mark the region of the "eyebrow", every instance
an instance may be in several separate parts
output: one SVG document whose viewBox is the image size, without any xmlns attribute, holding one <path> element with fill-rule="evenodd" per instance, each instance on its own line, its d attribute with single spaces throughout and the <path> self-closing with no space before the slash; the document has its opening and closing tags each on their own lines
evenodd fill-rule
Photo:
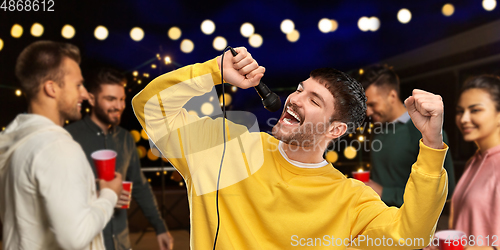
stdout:
<svg viewBox="0 0 500 250">
<path fill-rule="evenodd" d="M 104 98 L 119 99 L 121 99 L 117 97 L 112 95 L 107 95 L 102 97 Z M 125 99 L 126 99 L 126 95 L 122 97 L 124 98 Z"/>
<path fill-rule="evenodd" d="M 324 100 L 317 92 L 311 91 L 310 92 L 310 93 L 321 101 L 323 105 L 325 104 Z M 304 88 L 303 85 L 303 82 L 301 82 L 300 81 L 299 86 L 302 86 L 302 88 Z"/>
<path fill-rule="evenodd" d="M 470 105 L 466 108 L 470 108 L 468 109 L 473 108 L 477 106 L 482 106 L 482 104 L 474 104 Z M 457 107 L 457 108 L 462 109 L 464 109 L 462 107 L 458 106 Z"/>
</svg>

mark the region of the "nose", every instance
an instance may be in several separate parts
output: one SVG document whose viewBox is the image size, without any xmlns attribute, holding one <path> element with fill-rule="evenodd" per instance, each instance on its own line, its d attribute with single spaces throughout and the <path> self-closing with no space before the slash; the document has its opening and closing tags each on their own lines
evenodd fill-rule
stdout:
<svg viewBox="0 0 500 250">
<path fill-rule="evenodd" d="M 373 113 L 373 109 L 371 107 L 367 107 L 366 111 L 366 115 L 368 116 L 372 116 L 374 112 Z"/>
<path fill-rule="evenodd" d="M 80 94 L 83 100 L 88 100 L 89 98 L 88 92 L 87 91 L 85 87 L 84 86 L 80 92 Z"/>
<path fill-rule="evenodd" d="M 117 109 L 120 110 L 126 109 L 125 108 L 126 105 L 125 100 L 118 100 Z"/>
<path fill-rule="evenodd" d="M 460 118 L 460 123 L 462 124 L 466 124 L 464 123 L 470 122 L 470 112 L 466 111 L 464 111 Z"/>
<path fill-rule="evenodd" d="M 302 106 L 302 100 L 303 98 L 301 94 L 303 93 L 295 93 L 291 95 L 290 96 L 289 101 L 290 103 L 295 105 L 298 106 Z"/>
</svg>

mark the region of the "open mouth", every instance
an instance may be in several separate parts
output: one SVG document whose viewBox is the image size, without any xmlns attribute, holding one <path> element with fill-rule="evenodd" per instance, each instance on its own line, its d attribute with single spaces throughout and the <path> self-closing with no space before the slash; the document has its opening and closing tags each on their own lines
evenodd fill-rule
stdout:
<svg viewBox="0 0 500 250">
<path fill-rule="evenodd" d="M 284 124 L 291 125 L 300 124 L 301 121 L 300 116 L 289 107 L 287 107 L 286 111 L 283 116 L 282 120 Z"/>
</svg>

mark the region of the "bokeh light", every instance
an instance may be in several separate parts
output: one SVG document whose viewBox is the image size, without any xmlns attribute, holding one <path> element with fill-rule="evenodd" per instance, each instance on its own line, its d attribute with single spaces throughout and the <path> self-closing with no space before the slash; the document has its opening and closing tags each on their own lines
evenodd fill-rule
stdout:
<svg viewBox="0 0 500 250">
<path fill-rule="evenodd" d="M 149 138 L 147 134 L 143 128 L 141 131 L 141 137 L 145 140 L 149 140 Z"/>
<path fill-rule="evenodd" d="M 138 154 L 141 159 L 145 157 L 147 153 L 147 151 L 145 147 L 143 146 L 138 146 L 137 149 Z"/>
<path fill-rule="evenodd" d="M 44 27 L 39 23 L 34 23 L 31 28 L 31 32 L 32 36 L 37 37 L 41 37 L 39 36 L 43 35 L 44 31 Z"/>
<path fill-rule="evenodd" d="M 151 148 L 150 148 L 147 153 L 147 156 L 149 160 L 154 161 L 158 160 L 159 157 L 156 155 L 155 154 L 152 150 Z"/>
<path fill-rule="evenodd" d="M 61 31 L 61 34 L 64 38 L 69 39 L 73 38 L 75 36 L 76 32 L 73 26 L 72 26 L 68 24 L 64 25 Z"/>
<path fill-rule="evenodd" d="M 171 27 L 168 32 L 168 35 L 171 40 L 178 40 L 181 36 L 182 33 L 180 28 L 173 26 L 175 27 Z"/>
<path fill-rule="evenodd" d="M 331 32 L 332 28 L 332 23 L 330 19 L 326 18 L 322 18 L 318 23 L 318 27 L 321 32 L 326 33 L 327 33 Z"/>
<path fill-rule="evenodd" d="M 97 26 L 94 32 L 94 36 L 99 40 L 105 40 L 108 36 L 109 33 L 107 28 L 104 26 L 100 26 L 102 25 L 98 26 Z"/>
<path fill-rule="evenodd" d="M 449 16 L 453 15 L 453 14 L 455 10 L 453 5 L 449 3 L 445 4 L 442 8 L 442 14 L 445 16 Z"/>
<path fill-rule="evenodd" d="M 130 132 L 133 138 L 135 143 L 140 142 L 138 141 L 142 138 L 141 137 L 140 133 L 136 130 L 131 130 Z"/>
<path fill-rule="evenodd" d="M 202 104 L 201 109 L 202 114 L 206 115 L 207 116 L 212 114 L 214 110 L 214 106 L 210 103 L 208 102 L 206 102 Z"/>
<path fill-rule="evenodd" d="M 144 37 L 144 32 L 142 28 L 138 27 L 133 27 L 130 32 L 130 38 L 131 36 L 132 40 L 137 41 L 137 42 L 142 40 Z"/>
<path fill-rule="evenodd" d="M 249 43 L 252 47 L 257 48 L 261 46 L 263 42 L 263 39 L 261 35 L 257 34 L 252 34 L 254 35 L 251 35 L 249 39 Z"/>
<path fill-rule="evenodd" d="M 193 51 L 194 49 L 194 44 L 191 40 L 187 39 L 184 39 L 181 43 L 180 47 L 181 51 L 185 53 L 189 53 Z"/>
<path fill-rule="evenodd" d="M 482 5 L 485 10 L 490 11 L 494 10 L 495 9 L 497 4 L 496 1 L 497 0 L 483 0 Z"/>
<path fill-rule="evenodd" d="M 332 19 L 331 20 L 332 25 L 331 32 L 332 32 L 336 31 L 338 28 L 338 22 L 336 20 Z"/>
<path fill-rule="evenodd" d="M 335 163 L 338 159 L 338 153 L 335 151 L 328 151 L 325 156 L 326 160 L 331 163 Z"/>
<path fill-rule="evenodd" d="M 364 17 L 361 17 L 358 21 L 358 27 L 361 31 L 365 32 L 369 30 L 370 28 L 370 21 L 368 17 L 362 16 Z"/>
<path fill-rule="evenodd" d="M 213 41 L 213 48 L 219 51 L 225 50 L 223 49 L 226 48 L 227 44 L 227 42 L 225 38 L 220 36 L 217 36 Z"/>
<path fill-rule="evenodd" d="M 372 17 L 370 18 L 369 19 L 369 30 L 373 32 L 377 31 L 379 29 L 380 25 L 380 20 L 376 17 Z"/>
<path fill-rule="evenodd" d="M 400 10 L 399 11 L 397 15 L 398 20 L 402 23 L 404 24 L 409 23 L 412 17 L 411 13 L 408 9 L 404 8 Z"/>
<path fill-rule="evenodd" d="M 241 32 L 242 36 L 247 38 L 254 34 L 255 30 L 253 25 L 252 24 L 247 22 L 247 23 L 242 24 L 240 30 L 240 34 Z"/>
<path fill-rule="evenodd" d="M 20 38 L 22 36 L 23 32 L 23 28 L 22 26 L 18 24 L 14 24 L 11 29 L 11 33 L 12 37 L 16 38 Z"/>
<path fill-rule="evenodd" d="M 349 146 L 344 149 L 344 156 L 348 159 L 354 159 L 356 157 L 357 153 L 356 149 L 352 146 Z"/>
<path fill-rule="evenodd" d="M 204 34 L 208 35 L 212 34 L 215 30 L 215 25 L 213 21 L 206 19 L 208 20 L 204 20 L 201 25 L 201 29 Z"/>
<path fill-rule="evenodd" d="M 226 93 L 224 93 L 225 105 L 227 106 L 231 104 L 232 100 L 232 96 L 230 94 Z M 223 99 L 222 97 L 224 96 L 220 95 L 219 97 L 219 101 L 222 106 L 223 103 Z"/>
<path fill-rule="evenodd" d="M 300 38 L 300 34 L 297 30 L 293 30 L 293 31 L 287 34 L 286 33 L 287 40 L 291 42 L 295 42 Z"/>
<path fill-rule="evenodd" d="M 290 33 L 291 32 L 295 29 L 295 26 L 293 21 L 289 19 L 284 19 L 286 20 L 283 20 L 280 26 L 282 32 L 286 34 Z"/>
</svg>

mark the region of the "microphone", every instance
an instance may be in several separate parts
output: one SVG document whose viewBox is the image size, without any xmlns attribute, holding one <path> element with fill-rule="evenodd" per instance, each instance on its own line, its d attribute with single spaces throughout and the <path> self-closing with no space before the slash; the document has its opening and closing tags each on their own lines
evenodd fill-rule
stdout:
<svg viewBox="0 0 500 250">
<path fill-rule="evenodd" d="M 261 80 L 258 85 L 254 87 L 261 98 L 263 104 L 266 109 L 271 112 L 275 112 L 279 110 L 281 107 L 281 102 L 279 96 L 271 91 Z M 229 47 L 233 56 L 236 56 L 238 53 L 231 47 Z"/>
</svg>

